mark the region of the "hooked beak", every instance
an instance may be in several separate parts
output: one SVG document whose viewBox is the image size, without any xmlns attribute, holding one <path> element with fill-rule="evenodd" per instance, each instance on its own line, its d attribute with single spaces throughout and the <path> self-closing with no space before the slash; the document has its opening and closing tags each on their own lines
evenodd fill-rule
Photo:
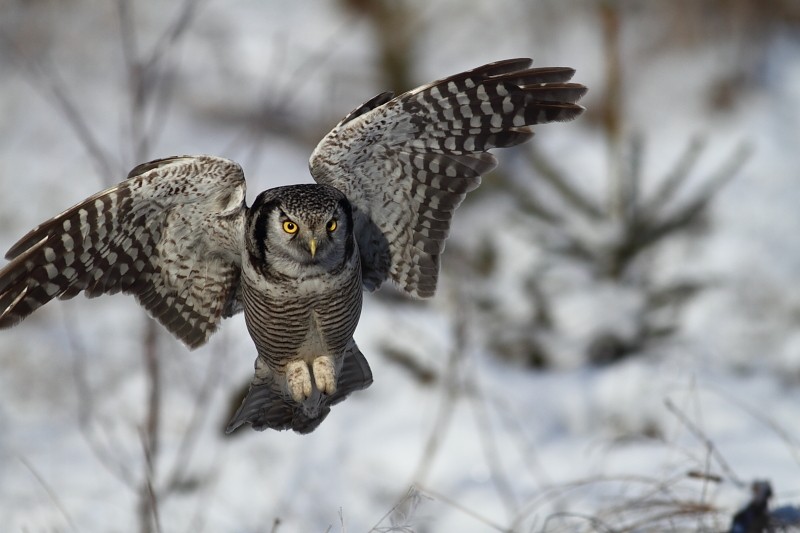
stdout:
<svg viewBox="0 0 800 533">
<path fill-rule="evenodd" d="M 309 248 L 312 258 L 312 260 L 315 256 L 316 251 L 317 247 L 317 243 L 316 239 L 312 237 L 313 238 L 310 238 L 308 242 Z"/>
</svg>

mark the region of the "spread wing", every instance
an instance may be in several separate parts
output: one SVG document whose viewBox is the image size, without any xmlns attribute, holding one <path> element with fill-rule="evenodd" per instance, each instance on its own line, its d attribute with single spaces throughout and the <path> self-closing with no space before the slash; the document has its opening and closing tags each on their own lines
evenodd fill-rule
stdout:
<svg viewBox="0 0 800 533">
<path fill-rule="evenodd" d="M 240 166 L 229 160 L 206 156 L 184 156 L 158 160 L 136 167 L 123 182 L 93 196 L 38 226 L 10 248 L 5 257 L 11 261 L 0 272 L 0 328 L 10 327 L 53 298 L 69 299 L 82 291 L 89 297 L 120 292 L 132 294 L 159 322 L 191 348 L 204 344 L 222 318 L 241 310 L 238 294 L 245 202 L 245 180 Z"/>
<path fill-rule="evenodd" d="M 513 59 L 493 63 L 425 85 L 394 98 L 388 92 L 379 95 L 350 113 L 318 144 L 310 159 L 310 170 L 315 181 L 333 186 L 344 192 L 354 207 L 355 227 L 361 254 L 364 286 L 372 291 L 390 276 L 403 290 L 417 297 L 429 297 L 435 292 L 441 253 L 448 234 L 453 213 L 468 193 L 480 184 L 480 176 L 494 168 L 496 160 L 487 150 L 498 147 L 509 147 L 525 142 L 533 136 L 532 125 L 573 119 L 584 110 L 576 103 L 587 90 L 583 85 L 568 83 L 575 71 L 569 68 L 530 68 L 531 59 Z"/>
</svg>

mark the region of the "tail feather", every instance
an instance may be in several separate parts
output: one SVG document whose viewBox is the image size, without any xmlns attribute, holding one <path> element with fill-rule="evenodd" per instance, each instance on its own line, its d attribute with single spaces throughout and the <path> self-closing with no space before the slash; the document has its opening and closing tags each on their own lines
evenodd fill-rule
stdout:
<svg viewBox="0 0 800 533">
<path fill-rule="evenodd" d="M 344 400 L 352 392 L 368 388 L 372 384 L 373 379 L 370 367 L 365 357 L 360 351 L 355 342 L 356 341 L 352 341 L 345 356 L 342 369 L 338 380 L 336 392 L 328 398 L 328 405 L 334 405 Z"/>
<path fill-rule="evenodd" d="M 266 383 L 251 383 L 250 388 L 241 405 L 227 426 L 226 433 L 231 433 L 247 422 L 258 432 L 266 429 L 285 430 L 289 429 L 302 434 L 310 433 L 319 426 L 329 413 L 331 406 L 341 402 L 353 391 L 366 389 L 372 382 L 372 374 L 366 359 L 353 341 L 345 355 L 335 394 L 328 396 L 322 395 L 315 389 L 314 394 L 308 402 L 318 398 L 316 408 L 310 410 L 314 414 L 308 414 L 309 409 L 304 409 L 304 405 L 295 403 L 283 390 L 281 384 L 274 381 Z"/>
</svg>

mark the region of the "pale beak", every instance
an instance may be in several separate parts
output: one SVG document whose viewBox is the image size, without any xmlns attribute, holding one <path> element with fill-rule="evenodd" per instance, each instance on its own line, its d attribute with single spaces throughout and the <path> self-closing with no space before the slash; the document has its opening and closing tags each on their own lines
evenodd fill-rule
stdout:
<svg viewBox="0 0 800 533">
<path fill-rule="evenodd" d="M 315 256 L 316 251 L 317 247 L 317 243 L 316 239 L 312 237 L 308 242 L 310 251 L 312 258 L 312 260 Z"/>
</svg>

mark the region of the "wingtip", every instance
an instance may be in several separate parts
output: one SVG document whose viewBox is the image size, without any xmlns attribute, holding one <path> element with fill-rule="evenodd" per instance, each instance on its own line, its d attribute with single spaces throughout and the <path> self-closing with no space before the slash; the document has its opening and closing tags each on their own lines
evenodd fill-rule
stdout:
<svg viewBox="0 0 800 533">
<path fill-rule="evenodd" d="M 571 121 L 575 119 L 582 114 L 587 109 L 583 106 L 575 103 L 566 103 L 561 105 L 562 111 L 555 120 L 555 122 L 567 122 Z"/>
<path fill-rule="evenodd" d="M 530 68 L 533 63 L 531 58 L 520 57 L 501 60 L 488 63 L 468 71 L 456 75 L 456 76 L 481 74 L 491 78 L 510 74 L 526 70 Z"/>
</svg>

